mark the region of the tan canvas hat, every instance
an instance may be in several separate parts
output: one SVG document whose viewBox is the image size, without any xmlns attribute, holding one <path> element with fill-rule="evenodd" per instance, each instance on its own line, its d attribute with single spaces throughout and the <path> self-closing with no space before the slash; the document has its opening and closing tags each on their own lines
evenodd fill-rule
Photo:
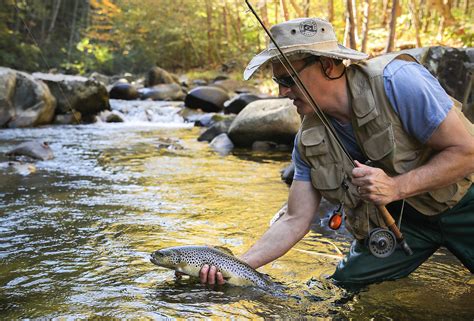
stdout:
<svg viewBox="0 0 474 321">
<path fill-rule="evenodd" d="M 299 18 L 274 25 L 270 30 L 271 34 L 282 51 L 286 56 L 290 57 L 296 54 L 308 54 L 333 58 L 340 59 L 362 60 L 368 58 L 367 54 L 351 49 L 345 47 L 337 43 L 337 39 L 332 26 L 328 21 L 317 18 Z M 244 72 L 244 79 L 247 80 L 260 68 L 270 61 L 278 61 L 279 52 L 275 45 L 270 41 L 268 48 L 257 55 L 251 60 Z"/>
</svg>

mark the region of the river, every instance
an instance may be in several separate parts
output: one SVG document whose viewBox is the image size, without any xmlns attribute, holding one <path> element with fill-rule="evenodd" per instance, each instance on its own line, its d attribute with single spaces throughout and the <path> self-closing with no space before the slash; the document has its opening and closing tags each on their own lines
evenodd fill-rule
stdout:
<svg viewBox="0 0 474 321">
<path fill-rule="evenodd" d="M 30 173 L 6 166 L 0 167 L 0 314 L 3 319 L 32 318 L 201 318 L 299 318 L 303 317 L 365 320 L 374 319 L 452 319 L 465 320 L 474 318 L 474 284 L 472 276 L 450 253 L 442 249 L 410 276 L 402 280 L 373 285 L 357 294 L 350 294 L 325 281 L 324 276 L 331 274 L 337 262 L 331 255 L 335 254 L 335 246 L 347 251 L 350 237 L 342 231 L 331 232 L 320 222 L 314 222 L 311 232 L 285 256 L 259 270 L 285 286 L 285 295 L 231 286 L 208 288 L 191 279 L 176 280 L 172 271 L 152 265 L 148 255 L 159 248 L 180 245 L 216 245 L 228 247 L 237 255 L 243 253 L 267 228 L 272 217 L 286 200 L 288 188 L 280 179 L 280 170 L 289 163 L 290 157 L 287 152 L 262 153 L 236 149 L 225 157 L 213 151 L 207 143 L 196 142 L 201 129 L 184 123 L 173 106 L 153 109 L 151 118 L 144 119 L 143 109 L 132 106 L 127 122 L 115 124 L 100 123 L 74 126 L 52 126 L 28 129 L 0 129 L 0 162 L 6 162 L 5 152 L 20 142 L 32 140 L 48 141 L 55 154 L 54 160 L 36 162 L 36 170 Z M 171 142 L 171 148 L 163 147 L 162 141 Z"/>
</svg>

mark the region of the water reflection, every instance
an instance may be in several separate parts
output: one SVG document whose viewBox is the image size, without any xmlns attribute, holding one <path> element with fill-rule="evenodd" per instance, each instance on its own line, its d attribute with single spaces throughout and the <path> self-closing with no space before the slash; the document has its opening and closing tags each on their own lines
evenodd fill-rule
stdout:
<svg viewBox="0 0 474 321">
<path fill-rule="evenodd" d="M 399 319 L 430 314 L 441 318 L 472 318 L 474 311 L 471 306 L 473 285 L 468 273 L 449 253 L 441 251 L 407 279 L 372 286 L 354 297 L 328 284 L 323 277 L 332 273 L 337 262 L 335 246 L 346 251 L 348 235 L 342 231 L 335 233 L 327 229 L 325 224 L 315 223 L 309 235 L 284 257 L 262 268 L 261 272 L 268 274 L 285 285 L 286 296 L 278 296 L 253 290 L 231 287 L 212 289 L 201 286 L 193 280 L 175 281 L 172 271 L 157 267 L 149 262 L 149 253 L 161 247 L 196 244 L 228 246 L 236 255 L 243 253 L 268 226 L 268 222 L 286 200 L 288 189 L 280 180 L 280 171 L 289 162 L 289 154 L 280 152 L 259 154 L 238 150 L 224 157 L 215 153 L 204 143 L 196 142 L 199 130 L 195 128 L 158 127 L 127 124 L 99 125 L 0 130 L 0 155 L 18 143 L 32 138 L 49 141 L 56 155 L 55 160 L 36 163 L 37 171 L 25 176 L 0 168 L 0 311 L 3 318 L 64 317 L 76 318 L 105 317 L 128 318 L 200 318 L 204 317 L 271 318 L 327 317 L 369 319 L 375 316 Z M 183 148 L 159 148 L 162 139 L 171 139 Z"/>
</svg>

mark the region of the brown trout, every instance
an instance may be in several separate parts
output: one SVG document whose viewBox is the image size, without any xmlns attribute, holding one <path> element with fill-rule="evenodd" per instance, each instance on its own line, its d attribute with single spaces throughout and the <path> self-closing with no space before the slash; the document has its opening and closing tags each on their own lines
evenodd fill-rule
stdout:
<svg viewBox="0 0 474 321">
<path fill-rule="evenodd" d="M 165 267 L 195 277 L 199 277 L 199 272 L 204 264 L 216 266 L 223 276 L 227 283 L 239 286 L 254 286 L 266 288 L 274 284 L 269 277 L 258 272 L 247 264 L 229 253 L 229 254 L 218 248 L 206 246 L 180 246 L 176 247 L 171 247 L 158 250 L 152 253 L 150 258 L 151 262 L 159 266 Z"/>
</svg>

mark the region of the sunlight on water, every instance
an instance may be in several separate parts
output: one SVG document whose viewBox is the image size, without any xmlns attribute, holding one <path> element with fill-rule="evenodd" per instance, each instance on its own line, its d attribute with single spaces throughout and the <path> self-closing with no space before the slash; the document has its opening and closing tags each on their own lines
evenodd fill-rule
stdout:
<svg viewBox="0 0 474 321">
<path fill-rule="evenodd" d="M 24 176 L 0 166 L 0 311 L 3 318 L 58 317 L 76 318 L 103 317 L 130 318 L 277 318 L 326 317 L 370 319 L 376 316 L 395 319 L 420 318 L 427 314 L 441 318 L 452 317 L 460 319 L 473 315 L 472 300 L 473 283 L 467 271 L 448 253 L 441 251 L 407 279 L 372 286 L 353 297 L 326 281 L 324 277 L 332 273 L 337 262 L 333 256 L 337 253 L 335 247 L 347 250 L 349 236 L 343 232 L 333 233 L 317 221 L 309 235 L 284 257 L 260 269 L 285 287 L 281 295 L 260 290 L 227 286 L 211 289 L 200 285 L 192 279 L 175 280 L 173 272 L 149 263 L 149 254 L 159 248 L 178 245 L 219 245 L 228 247 L 237 255 L 242 254 L 266 229 L 271 218 L 286 200 L 288 189 L 281 181 L 279 171 L 289 163 L 289 153 L 260 154 L 238 150 L 225 157 L 214 153 L 206 144 L 195 141 L 200 129 L 178 122 L 173 126 L 141 125 L 138 121 L 121 124 L 107 124 L 0 130 L 0 155 L 20 142 L 35 139 L 49 141 L 56 159 L 37 163 L 37 171 Z M 172 142 L 171 149 L 158 146 L 165 138 Z"/>
</svg>

